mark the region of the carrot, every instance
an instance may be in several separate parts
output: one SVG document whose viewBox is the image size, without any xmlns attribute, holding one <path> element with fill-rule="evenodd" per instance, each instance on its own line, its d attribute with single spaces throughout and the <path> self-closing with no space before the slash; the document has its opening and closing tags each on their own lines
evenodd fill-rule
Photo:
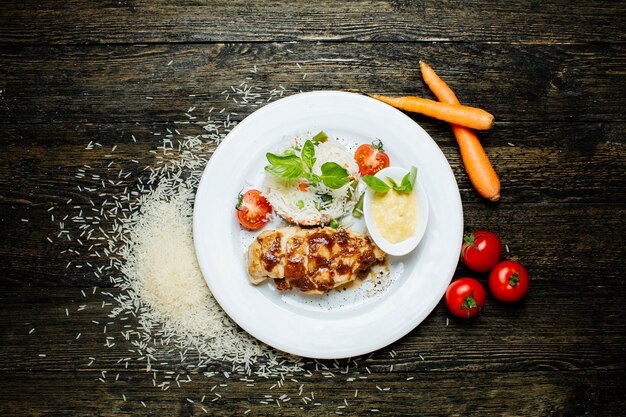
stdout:
<svg viewBox="0 0 626 417">
<path fill-rule="evenodd" d="M 473 130 L 463 126 L 452 124 L 452 129 L 460 149 L 461 156 L 467 173 L 472 183 L 481 196 L 492 201 L 498 201 L 500 197 L 500 181 L 487 156 L 477 136 Z M 439 100 L 446 103 L 453 104 L 460 104 L 455 94 L 444 81 L 440 79 L 433 69 L 424 62 L 420 61 L 420 67 L 424 81 Z"/>
<path fill-rule="evenodd" d="M 411 112 L 420 113 L 444 121 L 469 127 L 480 130 L 486 130 L 492 128 L 494 116 L 482 109 L 454 104 L 444 103 L 413 96 L 408 96 L 396 98 L 373 94 L 367 94 L 371 97 L 379 100 L 399 109 Z"/>
</svg>

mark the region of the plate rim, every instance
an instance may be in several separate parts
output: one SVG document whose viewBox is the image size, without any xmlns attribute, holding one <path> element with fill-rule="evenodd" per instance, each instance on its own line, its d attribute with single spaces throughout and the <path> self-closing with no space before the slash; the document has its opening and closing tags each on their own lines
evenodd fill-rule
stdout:
<svg viewBox="0 0 626 417">
<path fill-rule="evenodd" d="M 346 352 L 339 353 L 339 350 L 322 351 L 295 347 L 286 345 L 276 338 L 269 337 L 258 332 L 246 323 L 241 323 L 236 314 L 223 307 L 220 292 L 213 289 L 205 271 L 207 267 L 204 259 L 197 255 L 200 253 L 198 234 L 200 229 L 199 222 L 200 222 L 198 198 L 198 193 L 202 189 L 210 168 L 221 156 L 225 152 L 225 148 L 220 143 L 204 168 L 194 199 L 192 229 L 195 253 L 205 282 L 211 291 L 212 295 L 223 310 L 236 324 L 252 336 L 271 347 L 287 353 L 303 357 L 322 359 L 334 359 L 359 356 L 375 351 L 397 341 L 412 331 L 430 315 L 442 298 L 456 270 L 459 260 L 451 264 L 450 269 L 446 274 L 448 283 L 423 307 L 423 317 L 416 315 L 417 319 L 412 320 L 406 325 L 395 331 L 374 339 L 377 340 L 360 348 L 354 348 Z M 463 208 L 457 181 L 453 171 L 444 153 L 431 136 L 415 121 L 401 111 L 370 97 L 360 94 L 337 90 L 318 90 L 314 91 L 298 93 L 285 97 L 263 106 L 248 115 L 227 134 L 222 143 L 226 141 L 245 126 L 253 122 L 265 113 L 271 110 L 279 104 L 283 105 L 288 101 L 310 97 L 341 95 L 366 101 L 377 106 L 383 106 L 387 107 L 412 124 L 432 141 L 436 149 L 446 161 L 446 168 L 454 182 L 455 188 L 454 198 L 457 208 L 459 229 L 456 234 L 462 237 L 457 242 L 456 252 L 460 253 L 464 225 L 463 218 Z M 252 114 L 256 116 L 251 119 Z"/>
</svg>

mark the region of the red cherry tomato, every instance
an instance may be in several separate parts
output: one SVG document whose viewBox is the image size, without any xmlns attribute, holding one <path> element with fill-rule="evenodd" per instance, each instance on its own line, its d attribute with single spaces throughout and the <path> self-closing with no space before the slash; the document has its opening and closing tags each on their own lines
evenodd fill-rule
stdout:
<svg viewBox="0 0 626 417">
<path fill-rule="evenodd" d="M 487 231 L 477 231 L 464 236 L 464 242 L 462 250 L 462 259 L 466 266 L 471 270 L 477 272 L 486 272 L 493 268 L 499 261 L 502 253 L 502 245 L 500 240 L 494 233 Z"/>
<path fill-rule="evenodd" d="M 463 318 L 469 318 L 477 314 L 483 309 L 486 297 L 486 293 L 483 286 L 476 280 L 472 278 L 460 278 L 450 284 L 446 292 L 445 297 L 446 304 L 450 312 L 456 316 Z"/>
<path fill-rule="evenodd" d="M 250 230 L 256 230 L 260 228 L 269 221 L 269 217 L 272 211 L 272 207 L 265 197 L 261 195 L 260 191 L 253 189 L 245 192 L 243 195 L 239 194 L 238 198 L 238 202 L 236 206 L 238 220 L 242 226 Z"/>
<path fill-rule="evenodd" d="M 526 295 L 529 285 L 529 279 L 527 271 L 517 262 L 508 260 L 498 263 L 490 273 L 488 282 L 490 291 L 497 300 L 508 302 L 518 301 Z"/>
<path fill-rule="evenodd" d="M 354 158 L 359 168 L 360 176 L 370 175 L 374 175 L 379 171 L 390 166 L 390 161 L 388 156 L 384 150 L 382 142 L 379 139 L 370 144 L 364 144 L 358 147 L 354 157 Z"/>
</svg>

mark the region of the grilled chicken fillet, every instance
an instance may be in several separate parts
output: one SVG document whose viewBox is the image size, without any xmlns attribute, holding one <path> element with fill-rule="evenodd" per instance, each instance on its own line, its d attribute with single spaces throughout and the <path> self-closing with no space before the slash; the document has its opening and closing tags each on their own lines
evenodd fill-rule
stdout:
<svg viewBox="0 0 626 417">
<path fill-rule="evenodd" d="M 371 240 L 368 236 L 354 233 L 346 230 L 329 228 L 315 229 L 303 229 L 296 226 L 262 232 L 250 246 L 248 252 L 248 271 L 252 284 L 258 284 L 269 278 L 275 279 L 276 286 L 281 290 L 294 288 L 307 293 L 323 293 L 366 274 L 372 266 L 381 263 L 386 255 Z"/>
</svg>

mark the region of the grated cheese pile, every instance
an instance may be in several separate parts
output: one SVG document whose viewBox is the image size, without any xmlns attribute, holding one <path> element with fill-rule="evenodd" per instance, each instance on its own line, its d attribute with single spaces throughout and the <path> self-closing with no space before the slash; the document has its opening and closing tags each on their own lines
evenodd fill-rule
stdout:
<svg viewBox="0 0 626 417">
<path fill-rule="evenodd" d="M 310 185 L 304 190 L 298 187 L 302 180 L 288 181 L 267 173 L 264 190 L 264 194 L 278 215 L 291 222 L 303 225 L 313 225 L 328 224 L 331 220 L 341 218 L 352 211 L 357 199 L 357 195 L 352 181 L 337 189 L 330 188 L 321 183 L 314 186 Z M 358 168 L 350 152 L 342 145 L 334 140 L 329 141 L 316 145 L 315 150 L 316 161 L 313 166 L 312 172 L 321 176 L 321 166 L 327 162 L 334 162 L 346 168 L 352 178 L 358 178 Z M 301 147 L 302 138 L 296 137 L 295 142 L 285 149 L 293 149 L 293 147 Z M 326 197 L 322 200 L 320 196 Z M 279 152 L 285 151 L 282 148 Z"/>
</svg>

